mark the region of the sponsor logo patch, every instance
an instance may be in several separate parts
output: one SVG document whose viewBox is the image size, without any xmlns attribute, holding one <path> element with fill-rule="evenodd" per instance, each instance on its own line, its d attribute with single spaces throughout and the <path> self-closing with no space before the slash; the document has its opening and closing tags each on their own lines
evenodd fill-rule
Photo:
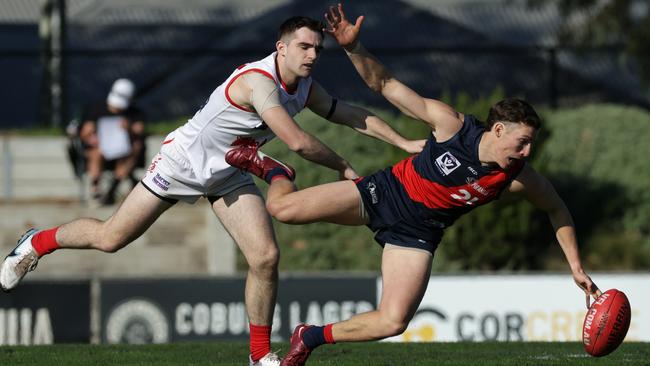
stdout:
<svg viewBox="0 0 650 366">
<path fill-rule="evenodd" d="M 168 190 L 171 183 L 165 179 L 158 173 L 156 173 L 152 180 L 157 186 L 166 191 Z"/>
<path fill-rule="evenodd" d="M 449 152 L 445 152 L 445 153 L 436 158 L 435 163 L 437 167 L 444 175 L 448 175 L 456 169 L 461 165 L 459 161 Z"/>
<path fill-rule="evenodd" d="M 469 184 L 472 186 L 470 187 L 474 188 L 475 191 L 485 196 L 489 195 L 490 193 L 477 182 L 473 182 Z"/>
<path fill-rule="evenodd" d="M 376 191 L 376 185 L 373 183 L 371 182 L 367 184 L 367 188 L 371 196 L 372 204 L 374 204 L 378 203 L 378 197 Z"/>
</svg>

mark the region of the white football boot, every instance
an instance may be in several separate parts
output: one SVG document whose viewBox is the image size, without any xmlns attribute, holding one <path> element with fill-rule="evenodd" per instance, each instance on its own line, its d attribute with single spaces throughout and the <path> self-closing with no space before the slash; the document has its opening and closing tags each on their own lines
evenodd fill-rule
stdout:
<svg viewBox="0 0 650 366">
<path fill-rule="evenodd" d="M 270 352 L 256 362 L 253 361 L 250 355 L 249 356 L 249 365 L 252 366 L 279 366 L 281 362 L 281 358 L 276 354 L 272 352 Z"/>
<path fill-rule="evenodd" d="M 6 292 L 11 290 L 16 287 L 23 277 L 29 272 L 36 268 L 39 258 L 32 245 L 32 238 L 39 231 L 32 228 L 22 235 L 13 251 L 6 257 L 0 269 L 0 286 L 2 290 Z"/>
</svg>

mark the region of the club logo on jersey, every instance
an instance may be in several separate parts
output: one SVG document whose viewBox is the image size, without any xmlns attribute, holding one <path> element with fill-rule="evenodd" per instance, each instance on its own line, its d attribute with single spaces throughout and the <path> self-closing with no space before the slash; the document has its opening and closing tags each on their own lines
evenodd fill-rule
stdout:
<svg viewBox="0 0 650 366">
<path fill-rule="evenodd" d="M 461 165 L 459 161 L 449 152 L 445 152 L 445 153 L 436 158 L 435 162 L 437 167 L 444 175 L 448 175 L 456 169 Z"/>
<path fill-rule="evenodd" d="M 150 165 L 147 170 L 150 174 L 151 173 L 156 169 L 158 163 L 162 160 L 162 156 L 161 154 L 157 154 L 152 160 L 151 164 Z"/>
</svg>

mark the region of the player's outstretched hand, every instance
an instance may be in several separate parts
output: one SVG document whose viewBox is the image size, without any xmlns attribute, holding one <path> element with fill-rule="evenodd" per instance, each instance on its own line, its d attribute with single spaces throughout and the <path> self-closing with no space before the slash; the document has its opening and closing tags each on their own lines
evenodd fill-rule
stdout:
<svg viewBox="0 0 650 366">
<path fill-rule="evenodd" d="M 357 179 L 360 177 L 356 171 L 350 166 L 349 166 L 344 169 L 340 171 L 339 172 L 339 180 L 352 180 Z"/>
<path fill-rule="evenodd" d="M 586 305 L 588 309 L 590 306 L 590 295 L 596 300 L 602 293 L 598 287 L 584 271 L 580 270 L 581 271 L 574 271 L 573 275 L 575 283 L 585 292 L 586 296 Z"/>
<path fill-rule="evenodd" d="M 365 16 L 359 16 L 353 26 L 346 17 L 341 2 L 336 7 L 330 5 L 328 13 L 325 13 L 325 17 L 328 27 L 324 31 L 332 36 L 337 42 L 341 46 L 350 52 L 354 47 L 358 40 L 361 25 L 363 22 Z"/>
</svg>

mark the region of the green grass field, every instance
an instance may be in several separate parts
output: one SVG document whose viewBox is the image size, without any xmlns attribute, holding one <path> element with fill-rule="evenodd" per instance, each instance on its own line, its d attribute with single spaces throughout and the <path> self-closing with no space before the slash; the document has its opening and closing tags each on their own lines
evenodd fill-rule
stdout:
<svg viewBox="0 0 650 366">
<path fill-rule="evenodd" d="M 626 343 L 609 356 L 598 358 L 589 357 L 578 343 L 360 343 L 324 346 L 314 351 L 307 365 L 370 365 L 374 366 L 403 365 L 597 365 L 650 365 L 650 343 Z M 0 365 L 29 365 L 33 366 L 62 365 L 70 366 L 77 365 L 156 365 L 247 365 L 248 346 L 244 343 L 215 342 L 211 343 L 181 343 L 166 345 L 129 346 L 125 345 L 107 346 L 75 345 L 33 346 L 0 346 Z M 274 344 L 274 349 L 284 353 L 288 348 L 288 344 Z"/>
</svg>

